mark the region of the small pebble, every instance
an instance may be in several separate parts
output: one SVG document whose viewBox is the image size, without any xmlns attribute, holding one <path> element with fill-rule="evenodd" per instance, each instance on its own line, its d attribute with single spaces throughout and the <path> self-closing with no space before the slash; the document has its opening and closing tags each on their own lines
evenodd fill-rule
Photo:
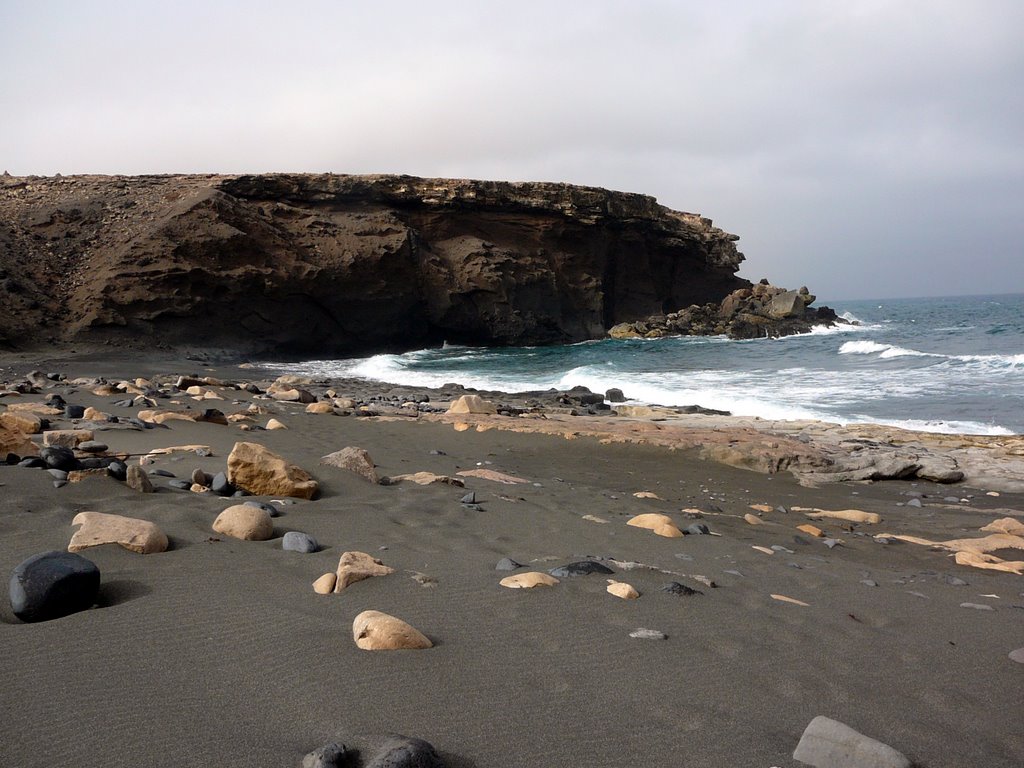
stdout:
<svg viewBox="0 0 1024 768">
<path fill-rule="evenodd" d="M 871 579 L 863 579 L 860 583 L 866 586 L 871 587 L 876 587 L 878 586 L 877 582 Z"/>
<path fill-rule="evenodd" d="M 1009 653 L 1009 658 L 1014 661 L 1018 663 L 1024 664 L 1024 647 L 1022 647 L 1013 651 Z"/>
<path fill-rule="evenodd" d="M 512 571 L 524 566 L 513 559 L 505 557 L 496 563 L 495 570 L 504 571 Z"/>
<path fill-rule="evenodd" d="M 919 498 L 916 497 L 909 500 L 906 504 L 907 506 L 921 508 L 922 507 L 922 503 Z"/>
<path fill-rule="evenodd" d="M 633 638 L 651 640 L 663 640 L 667 639 L 667 635 L 659 631 L 645 628 L 639 628 L 629 633 L 629 636 Z"/>
<path fill-rule="evenodd" d="M 992 606 L 985 604 L 981 604 L 969 602 L 960 603 L 960 607 L 974 609 L 979 610 L 990 611 L 994 610 Z"/>
</svg>

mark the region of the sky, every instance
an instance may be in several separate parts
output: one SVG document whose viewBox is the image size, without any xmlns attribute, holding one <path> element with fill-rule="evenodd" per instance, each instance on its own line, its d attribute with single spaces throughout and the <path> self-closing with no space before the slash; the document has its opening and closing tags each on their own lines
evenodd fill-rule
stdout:
<svg viewBox="0 0 1024 768">
<path fill-rule="evenodd" d="M 649 194 L 670 208 L 701 213 L 739 237 L 746 259 L 740 275 L 839 299 L 1024 292 L 1024 2 L 995 0 L 790 1 L 690 0 L 451 2 L 398 1 L 200 2 L 0 0 L 0 169 L 16 175 L 288 172 L 405 173 L 419 176 L 567 182 Z"/>
</svg>

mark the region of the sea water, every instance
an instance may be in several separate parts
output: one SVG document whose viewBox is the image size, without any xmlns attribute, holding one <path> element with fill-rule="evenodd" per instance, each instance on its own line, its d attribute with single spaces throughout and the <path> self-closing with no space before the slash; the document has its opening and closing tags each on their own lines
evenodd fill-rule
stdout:
<svg viewBox="0 0 1024 768">
<path fill-rule="evenodd" d="M 818 328 L 812 333 L 782 338 L 734 341 L 723 337 L 689 337 L 646 340 L 602 340 L 562 346 L 486 348 L 454 346 L 346 360 L 319 360 L 277 366 L 290 372 L 329 377 L 356 377 L 399 384 L 436 387 L 453 381 L 470 387 L 511 392 L 585 386 L 596 392 L 619 387 L 631 401 L 667 405 L 695 405 L 769 419 L 816 419 L 839 423 L 877 423 L 925 431 L 980 434 L 1024 434 L 1024 294 L 990 296 L 823 302 L 857 325 Z"/>
</svg>

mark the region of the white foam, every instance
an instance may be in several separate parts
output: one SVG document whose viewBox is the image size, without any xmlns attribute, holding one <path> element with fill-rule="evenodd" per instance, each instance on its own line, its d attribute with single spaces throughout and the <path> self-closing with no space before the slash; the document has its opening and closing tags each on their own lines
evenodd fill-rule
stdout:
<svg viewBox="0 0 1024 768">
<path fill-rule="evenodd" d="M 884 344 L 868 340 L 857 340 L 843 343 L 838 350 L 838 354 L 877 354 L 880 359 L 889 359 L 908 356 L 913 357 L 927 357 L 967 363 L 974 362 L 979 362 L 997 366 L 1006 366 L 1012 368 L 1024 366 L 1024 354 L 996 355 L 949 355 L 938 353 L 925 352 L 889 344 Z"/>
</svg>

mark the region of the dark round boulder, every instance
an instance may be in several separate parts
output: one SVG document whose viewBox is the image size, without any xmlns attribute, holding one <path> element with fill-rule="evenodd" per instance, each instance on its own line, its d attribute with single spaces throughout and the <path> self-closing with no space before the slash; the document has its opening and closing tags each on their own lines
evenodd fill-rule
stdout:
<svg viewBox="0 0 1024 768">
<path fill-rule="evenodd" d="M 107 471 L 110 476 L 122 482 L 126 480 L 127 476 L 127 465 L 123 462 L 119 460 L 113 460 L 107 466 Z"/>
<path fill-rule="evenodd" d="M 614 571 L 601 563 L 591 560 L 585 560 L 567 564 L 550 570 L 549 574 L 557 578 L 568 578 L 596 574 L 613 574 Z"/>
<path fill-rule="evenodd" d="M 225 472 L 218 472 L 212 479 L 209 486 L 213 492 L 221 496 L 229 496 L 234 493 L 235 487 L 229 482 Z"/>
<path fill-rule="evenodd" d="M 80 405 L 73 405 L 69 404 L 64 407 L 64 416 L 68 419 L 84 419 L 85 407 Z"/>
<path fill-rule="evenodd" d="M 80 463 L 71 449 L 58 446 L 46 446 L 41 449 L 39 457 L 43 460 L 48 467 L 68 471 L 76 470 L 80 468 Z"/>
<path fill-rule="evenodd" d="M 12 573 L 9 585 L 9 594 L 12 610 L 19 619 L 26 622 L 35 622 L 59 618 L 89 608 L 95 603 L 100 584 L 100 571 L 93 562 L 77 554 L 58 551 L 51 551 L 32 556 L 20 563 Z"/>
</svg>

